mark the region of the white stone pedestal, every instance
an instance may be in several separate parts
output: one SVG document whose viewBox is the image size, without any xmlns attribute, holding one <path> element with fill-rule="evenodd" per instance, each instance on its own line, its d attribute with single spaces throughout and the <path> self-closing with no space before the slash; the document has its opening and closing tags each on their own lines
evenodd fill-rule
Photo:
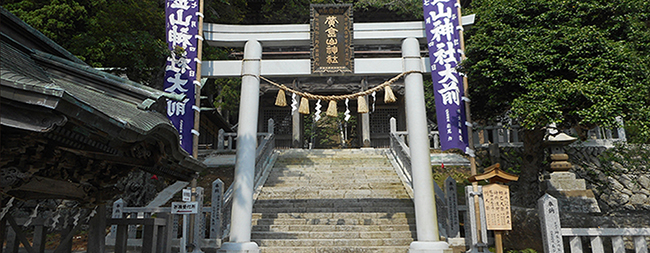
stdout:
<svg viewBox="0 0 650 253">
<path fill-rule="evenodd" d="M 255 242 L 239 242 L 241 243 L 233 242 L 227 242 L 222 245 L 222 247 L 216 252 L 221 253 L 259 253 L 260 251 L 259 247 L 258 246 Z"/>
<path fill-rule="evenodd" d="M 414 241 L 410 244 L 409 253 L 450 253 L 454 252 L 452 250 L 446 242 L 439 241 L 435 242 L 419 241 Z"/>
</svg>

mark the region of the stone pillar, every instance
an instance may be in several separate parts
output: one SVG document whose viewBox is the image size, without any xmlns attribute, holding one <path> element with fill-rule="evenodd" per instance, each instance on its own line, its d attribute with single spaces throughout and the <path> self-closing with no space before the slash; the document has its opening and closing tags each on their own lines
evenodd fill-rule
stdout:
<svg viewBox="0 0 650 253">
<path fill-rule="evenodd" d="M 224 243 L 218 252 L 246 252 L 248 253 L 259 252 L 259 248 L 257 244 L 250 241 L 251 235 L 255 166 L 255 161 L 257 141 L 257 126 L 259 106 L 259 89 L 260 83 L 259 78 L 261 66 L 260 62 L 262 54 L 262 46 L 258 41 L 252 40 L 246 43 L 244 53 L 242 81 L 239 116 L 239 120 L 237 148 L 232 204 L 230 242 Z"/>
<path fill-rule="evenodd" d="M 548 194 L 546 194 L 537 201 L 538 214 L 540 218 L 540 225 L 542 232 L 542 241 L 544 248 L 544 252 L 564 253 L 564 249 L 561 231 L 561 227 L 558 204 L 557 200 Z"/>
<path fill-rule="evenodd" d="M 211 215 L 210 238 L 212 239 L 216 239 L 219 248 L 221 246 L 222 230 L 221 231 L 223 220 L 223 212 L 222 208 L 223 202 L 224 188 L 224 184 L 222 180 L 217 179 L 212 182 L 211 207 L 212 211 Z"/>
<path fill-rule="evenodd" d="M 409 252 L 437 252 L 441 253 L 449 249 L 448 243 L 439 241 L 439 235 L 435 200 L 434 196 L 433 181 L 430 160 L 429 141 L 427 129 L 426 113 L 424 97 L 423 77 L 421 73 L 410 73 L 405 78 L 405 92 L 407 116 L 407 130 L 409 134 L 409 145 L 411 156 L 411 160 L 417 237 L 418 241 L 414 241 L 410 246 Z M 422 61 L 420 55 L 420 48 L 418 40 L 412 37 L 405 39 L 402 43 L 402 52 L 404 71 L 423 71 Z"/>
<path fill-rule="evenodd" d="M 298 112 L 298 108 L 296 110 L 291 112 L 292 114 L 292 145 L 291 143 L 292 148 L 303 148 L 302 127 L 302 115 Z M 296 95 L 296 100 L 299 101 L 301 100 L 301 97 Z"/>
<path fill-rule="evenodd" d="M 364 147 L 371 147 L 369 119 L 369 113 L 362 113 L 364 114 L 359 114 L 361 115 L 362 141 L 361 146 Z M 362 79 L 362 84 L 363 90 L 367 90 L 368 87 L 366 79 Z M 365 96 L 364 95 L 364 100 L 365 98 L 367 102 L 369 97 Z M 368 102 L 367 104 L 370 106 Z"/>
</svg>

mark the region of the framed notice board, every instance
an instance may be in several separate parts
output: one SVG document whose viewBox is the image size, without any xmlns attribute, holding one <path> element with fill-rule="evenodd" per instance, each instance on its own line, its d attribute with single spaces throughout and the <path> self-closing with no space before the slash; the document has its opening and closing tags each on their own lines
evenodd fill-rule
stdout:
<svg viewBox="0 0 650 253">
<path fill-rule="evenodd" d="M 483 193 L 487 227 L 488 230 L 512 230 L 510 202 L 510 195 L 508 186 L 494 183 L 494 184 L 486 185 L 482 187 Z"/>
</svg>

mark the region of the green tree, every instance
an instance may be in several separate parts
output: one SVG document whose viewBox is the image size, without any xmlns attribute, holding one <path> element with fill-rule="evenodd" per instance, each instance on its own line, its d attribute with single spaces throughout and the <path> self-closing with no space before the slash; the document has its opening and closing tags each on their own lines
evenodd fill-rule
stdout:
<svg viewBox="0 0 650 253">
<path fill-rule="evenodd" d="M 542 141 L 548 124 L 555 123 L 562 129 L 575 128 L 579 134 L 595 126 L 616 127 L 615 117 L 621 116 L 630 124 L 645 129 L 643 135 L 647 136 L 650 116 L 648 43 L 650 6 L 649 2 L 636 0 L 618 1 L 595 0 L 579 1 L 541 0 L 526 1 L 518 0 L 473 0 L 472 11 L 476 14 L 477 22 L 468 32 L 467 47 L 468 59 L 462 64 L 469 76 L 473 119 L 487 121 L 508 117 L 525 128 L 523 167 L 518 185 L 522 193 L 537 193 L 537 179 L 544 162 Z M 523 196 L 521 200 L 533 206 L 535 198 Z"/>
<path fill-rule="evenodd" d="M 72 0 L 33 1 L 14 1 L 8 0 L 3 2 L 2 6 L 27 23 L 39 31 L 65 48 L 69 48 L 73 44 L 72 39 L 75 34 L 81 33 L 87 31 L 88 23 L 88 12 L 86 6 L 78 1 Z"/>
<path fill-rule="evenodd" d="M 165 29 L 164 2 L 152 0 L 128 1 L 53 0 L 49 1 L 39 0 L 7 0 L 2 3 L 5 8 L 44 34 L 93 67 L 101 67 L 110 68 L 121 74 L 126 74 L 130 80 L 144 83 L 153 87 L 162 88 L 162 79 L 166 58 L 168 54 L 165 39 Z"/>
</svg>

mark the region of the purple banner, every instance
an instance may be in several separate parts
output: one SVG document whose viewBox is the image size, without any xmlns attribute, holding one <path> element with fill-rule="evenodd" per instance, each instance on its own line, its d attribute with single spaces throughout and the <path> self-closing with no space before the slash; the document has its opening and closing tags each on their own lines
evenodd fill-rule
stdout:
<svg viewBox="0 0 650 253">
<path fill-rule="evenodd" d="M 424 0 L 423 4 L 425 23 L 428 45 L 436 109 L 438 127 L 442 150 L 457 148 L 464 151 L 468 148 L 465 107 L 462 97 L 464 93 L 462 79 L 456 68 L 461 61 L 460 34 L 462 28 L 458 11 L 457 0 Z"/>
<path fill-rule="evenodd" d="M 172 53 L 168 58 L 164 81 L 164 91 L 172 93 L 185 94 L 186 98 L 182 101 L 167 100 L 167 115 L 179 132 L 181 147 L 191 155 L 193 147 L 192 142 L 193 138 L 192 133 L 194 126 L 194 112 L 192 109 L 195 104 L 195 93 L 196 65 L 198 37 L 198 18 L 199 4 L 198 0 L 166 0 L 166 21 L 167 41 L 169 49 Z"/>
</svg>

